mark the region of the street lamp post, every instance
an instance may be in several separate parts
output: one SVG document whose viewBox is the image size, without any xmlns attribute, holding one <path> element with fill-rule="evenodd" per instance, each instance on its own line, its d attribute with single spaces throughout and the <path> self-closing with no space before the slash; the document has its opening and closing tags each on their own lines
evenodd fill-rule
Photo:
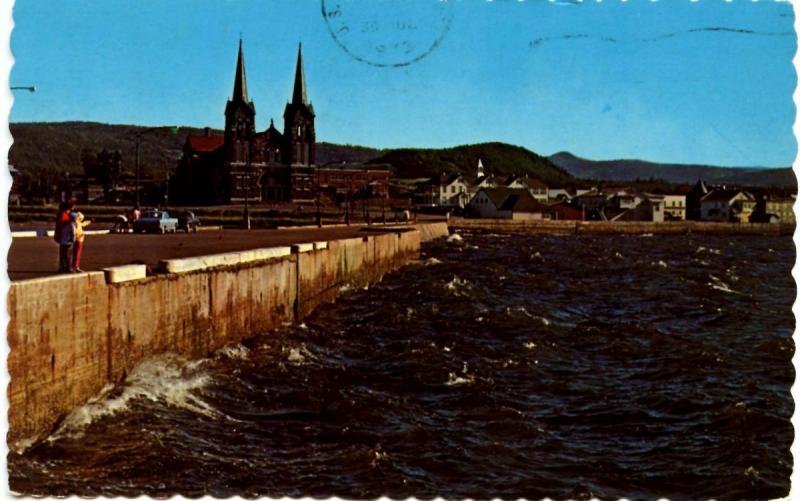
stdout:
<svg viewBox="0 0 800 501">
<path fill-rule="evenodd" d="M 321 220 L 320 205 L 320 194 L 319 171 L 319 167 L 316 167 L 316 190 L 315 188 L 316 196 L 316 218 L 317 226 L 321 228 L 322 226 Z"/>
<path fill-rule="evenodd" d="M 346 195 L 345 208 L 345 222 L 348 227 L 350 224 L 350 194 L 351 188 L 349 175 L 345 176 L 346 181 L 346 185 L 347 189 L 345 195 Z"/>
</svg>

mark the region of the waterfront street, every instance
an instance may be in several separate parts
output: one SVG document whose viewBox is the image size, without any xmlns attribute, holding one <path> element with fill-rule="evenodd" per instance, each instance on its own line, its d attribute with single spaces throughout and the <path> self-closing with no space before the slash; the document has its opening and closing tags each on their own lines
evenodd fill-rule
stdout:
<svg viewBox="0 0 800 501">
<path fill-rule="evenodd" d="M 86 237 L 81 266 L 84 271 L 98 271 L 103 268 L 134 263 L 144 263 L 151 267 L 157 266 L 160 260 L 190 257 L 268 247 L 283 246 L 299 243 L 349 238 L 364 234 L 360 225 L 346 227 L 304 228 L 293 229 L 223 230 L 194 233 L 158 234 L 118 234 L 90 235 Z M 8 255 L 8 274 L 11 281 L 43 277 L 57 274 L 58 246 L 51 237 L 32 237 L 28 238 L 13 238 Z M 380 226 L 368 227 L 372 231 L 380 231 Z"/>
</svg>

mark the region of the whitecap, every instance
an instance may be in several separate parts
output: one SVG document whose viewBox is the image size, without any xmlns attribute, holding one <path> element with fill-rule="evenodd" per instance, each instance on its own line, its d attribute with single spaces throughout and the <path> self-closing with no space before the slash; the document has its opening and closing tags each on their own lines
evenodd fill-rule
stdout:
<svg viewBox="0 0 800 501">
<path fill-rule="evenodd" d="M 424 266 L 428 266 L 440 264 L 443 262 L 435 257 L 431 257 L 423 261 L 422 264 Z"/>
<path fill-rule="evenodd" d="M 651 233 L 646 233 L 639 235 L 644 238 L 653 237 L 653 234 Z"/>
<path fill-rule="evenodd" d="M 466 384 L 470 384 L 474 383 L 474 377 L 470 376 L 466 377 L 457 376 L 456 374 L 451 372 L 449 375 L 448 380 L 445 384 L 448 386 L 454 386 Z"/>
<path fill-rule="evenodd" d="M 130 402 L 136 399 L 144 399 L 197 413 L 216 419 L 223 415 L 200 398 L 196 393 L 212 380 L 209 374 L 192 370 L 184 358 L 171 354 L 165 354 L 146 359 L 136 366 L 121 386 L 106 385 L 99 394 L 92 398 L 85 404 L 73 410 L 62 422 L 59 427 L 47 440 L 52 442 L 64 437 L 80 438 L 87 426 L 98 419 L 127 410 Z"/>
<path fill-rule="evenodd" d="M 454 275 L 452 280 L 445 284 L 445 288 L 455 296 L 460 296 L 464 295 L 464 291 L 468 290 L 472 287 L 468 280 L 459 278 L 459 277 Z"/>
<path fill-rule="evenodd" d="M 651 262 L 651 265 L 654 266 L 662 268 L 668 268 L 668 264 L 662 260 L 657 261 L 659 262 Z"/>
<path fill-rule="evenodd" d="M 463 238 L 459 235 L 460 234 L 454 233 L 447 238 L 447 242 L 451 243 L 455 243 L 462 242 Z"/>
<path fill-rule="evenodd" d="M 700 253 L 707 252 L 712 254 L 719 255 L 722 253 L 719 249 L 709 248 L 703 246 L 699 246 L 696 250 L 696 253 Z"/>
<path fill-rule="evenodd" d="M 249 349 L 240 343 L 235 344 L 230 344 L 220 349 L 217 353 L 230 359 L 234 359 L 241 360 L 247 359 L 249 355 Z"/>
<path fill-rule="evenodd" d="M 523 346 L 528 349 L 533 349 L 537 346 L 536 345 L 534 342 L 530 341 L 525 343 L 524 342 Z"/>
<path fill-rule="evenodd" d="M 730 288 L 729 284 L 728 284 L 714 275 L 710 275 L 711 281 L 707 283 L 711 288 L 722 291 L 727 293 L 731 293 L 738 294 L 738 292 Z"/>
<path fill-rule="evenodd" d="M 291 365 L 299 366 L 304 364 L 308 360 L 314 360 L 314 355 L 307 348 L 305 344 L 301 344 L 300 346 L 292 347 L 282 346 L 282 353 L 288 353 L 287 360 Z"/>
</svg>

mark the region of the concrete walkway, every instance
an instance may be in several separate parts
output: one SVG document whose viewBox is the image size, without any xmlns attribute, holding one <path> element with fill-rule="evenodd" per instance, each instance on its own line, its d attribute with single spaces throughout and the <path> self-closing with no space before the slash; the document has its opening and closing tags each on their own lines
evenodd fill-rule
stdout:
<svg viewBox="0 0 800 501">
<path fill-rule="evenodd" d="M 155 267 L 162 259 L 174 259 L 309 242 L 348 238 L 365 234 L 359 226 L 345 227 L 290 229 L 280 230 L 224 230 L 208 232 L 167 234 L 112 234 L 87 236 L 84 245 L 81 268 L 86 271 L 98 271 L 106 267 L 140 263 Z M 58 261 L 58 245 L 49 237 L 13 238 L 8 256 L 8 274 L 12 281 L 55 275 Z M 380 226 L 369 227 L 370 232 L 383 232 Z"/>
</svg>

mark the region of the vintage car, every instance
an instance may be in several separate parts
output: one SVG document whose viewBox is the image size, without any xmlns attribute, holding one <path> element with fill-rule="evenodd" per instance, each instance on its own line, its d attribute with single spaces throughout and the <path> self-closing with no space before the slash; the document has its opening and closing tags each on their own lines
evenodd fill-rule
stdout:
<svg viewBox="0 0 800 501">
<path fill-rule="evenodd" d="M 178 214 L 178 229 L 186 231 L 187 233 L 191 231 L 193 232 L 197 232 L 200 225 L 200 220 L 193 212 L 189 211 L 184 211 Z"/>
<path fill-rule="evenodd" d="M 151 232 L 167 233 L 168 232 L 176 232 L 178 224 L 178 219 L 170 217 L 169 212 L 162 210 L 148 210 L 143 212 L 140 218 L 134 221 L 132 225 L 134 233 Z"/>
</svg>

